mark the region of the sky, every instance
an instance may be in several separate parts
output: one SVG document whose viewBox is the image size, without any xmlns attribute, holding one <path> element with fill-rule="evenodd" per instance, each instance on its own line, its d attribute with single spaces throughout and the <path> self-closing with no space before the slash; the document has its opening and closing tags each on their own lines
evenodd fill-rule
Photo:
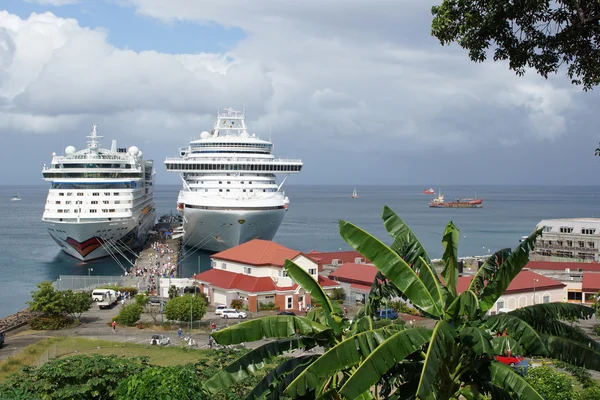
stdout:
<svg viewBox="0 0 600 400">
<path fill-rule="evenodd" d="M 1 0 L 0 13 L 0 184 L 15 185 L 43 184 L 40 168 L 69 145 L 82 149 L 93 124 L 97 124 L 105 147 L 115 138 L 120 147 L 135 145 L 156 162 L 157 184 L 179 184 L 177 175 L 164 170 L 164 157 L 172 157 L 193 138 L 212 128 L 216 111 L 227 106 L 245 110 L 250 133 L 274 141 L 276 156 L 303 159 L 304 171 L 289 178 L 286 184 L 400 185 L 413 184 L 428 186 L 461 184 L 596 185 L 600 159 L 593 155 L 599 140 L 597 111 L 600 105 L 600 88 L 586 93 L 562 72 L 545 80 L 530 70 L 521 78 L 500 62 L 473 63 L 458 45 L 442 46 L 430 35 L 431 7 L 442 0 L 227 0 Z"/>
</svg>

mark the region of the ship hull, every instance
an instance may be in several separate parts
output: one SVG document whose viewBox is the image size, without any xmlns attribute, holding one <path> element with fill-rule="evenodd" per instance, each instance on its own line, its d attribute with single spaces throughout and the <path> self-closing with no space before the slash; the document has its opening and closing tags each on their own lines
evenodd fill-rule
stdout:
<svg viewBox="0 0 600 400">
<path fill-rule="evenodd" d="M 468 203 L 444 203 L 442 204 L 430 204 L 431 209 L 432 208 L 482 208 L 482 204 L 480 203 L 472 203 L 474 204 Z"/>
<path fill-rule="evenodd" d="M 146 242 L 148 235 L 154 224 L 155 216 L 154 210 L 144 214 L 140 214 L 139 224 L 134 217 L 117 221 L 113 221 L 65 222 L 46 221 L 49 234 L 65 253 L 80 260 L 85 261 L 110 256 L 108 249 L 115 252 L 106 242 L 122 242 L 128 247 L 132 249 L 138 248 Z M 125 246 L 121 245 L 120 249 L 125 254 Z"/>
<path fill-rule="evenodd" d="M 189 208 L 183 209 L 183 224 L 184 230 L 183 243 L 186 247 L 215 252 L 219 252 L 256 238 L 266 240 L 272 240 L 283 220 L 286 211 L 284 207 L 270 210 L 252 210 L 251 208 L 223 210 L 208 210 Z"/>
</svg>

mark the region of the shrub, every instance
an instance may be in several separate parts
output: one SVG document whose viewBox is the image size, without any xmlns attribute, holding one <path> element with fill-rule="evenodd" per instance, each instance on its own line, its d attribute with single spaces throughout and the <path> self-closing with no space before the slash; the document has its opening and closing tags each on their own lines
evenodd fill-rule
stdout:
<svg viewBox="0 0 600 400">
<path fill-rule="evenodd" d="M 142 307 L 149 303 L 150 298 L 148 295 L 142 294 L 137 294 L 135 297 L 135 303 L 141 306 Z"/>
<path fill-rule="evenodd" d="M 593 327 L 593 331 L 595 335 L 600 336 L 600 324 L 595 324 Z"/>
<path fill-rule="evenodd" d="M 139 292 L 136 287 L 114 286 L 107 285 L 109 286 L 101 286 L 97 288 L 100 289 L 111 289 L 116 291 L 120 291 L 121 293 L 128 292 L 132 298 L 133 297 Z"/>
<path fill-rule="evenodd" d="M 581 383 L 584 388 L 592 387 L 595 386 L 595 382 L 592 378 L 591 373 L 586 369 L 582 367 L 575 366 L 559 360 L 554 360 L 553 363 L 556 367 L 563 369 L 570 373 L 579 383 Z"/>
<path fill-rule="evenodd" d="M 119 323 L 129 326 L 134 326 L 141 316 L 142 312 L 142 307 L 138 304 L 134 303 L 123 307 L 115 319 Z"/>
<path fill-rule="evenodd" d="M 575 398 L 574 382 L 573 378 L 566 374 L 558 371 L 553 368 L 546 366 L 541 366 L 534 368 L 530 368 L 527 372 L 525 378 L 542 397 L 546 400 L 571 400 Z"/>
<path fill-rule="evenodd" d="M 600 387 L 596 386 L 592 386 L 594 387 L 589 387 L 584 389 L 579 392 L 580 396 L 580 400 L 596 400 L 600 399 Z"/>
<path fill-rule="evenodd" d="M 172 299 L 164 306 L 164 314 L 167 319 L 177 321 L 188 321 L 191 319 L 195 321 L 201 320 L 206 311 L 206 304 L 203 298 L 199 296 L 193 296 L 187 293 L 186 295 Z M 190 311 L 192 311 L 192 315 L 190 315 Z"/>
<path fill-rule="evenodd" d="M 334 300 L 344 300 L 346 296 L 345 292 L 343 288 L 335 288 L 332 293 L 331 298 Z"/>
<path fill-rule="evenodd" d="M 244 305 L 242 300 L 240 299 L 235 299 L 231 301 L 230 307 L 235 309 L 238 310 L 242 309 Z"/>
<path fill-rule="evenodd" d="M 33 330 L 57 330 L 62 329 L 71 325 L 73 321 L 65 315 L 59 314 L 52 315 L 40 316 L 34 318 L 30 321 L 30 325 Z"/>
<path fill-rule="evenodd" d="M 271 302 L 267 303 L 259 303 L 259 311 L 262 310 L 279 310 L 279 307 L 276 306 L 275 303 Z"/>
</svg>

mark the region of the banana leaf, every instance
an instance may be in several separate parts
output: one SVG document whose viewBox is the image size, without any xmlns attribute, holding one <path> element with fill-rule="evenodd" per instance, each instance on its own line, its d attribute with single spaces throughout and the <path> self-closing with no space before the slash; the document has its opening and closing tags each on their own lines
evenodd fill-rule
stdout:
<svg viewBox="0 0 600 400">
<path fill-rule="evenodd" d="M 451 295 L 455 297 L 457 296 L 457 285 L 459 272 L 458 261 L 458 245 L 460 237 L 460 233 L 457 227 L 456 227 L 451 220 L 446 227 L 442 238 L 442 242 L 444 249 L 442 259 L 444 266 L 443 270 L 441 274 L 448 290 Z"/>
<path fill-rule="evenodd" d="M 493 279 L 489 281 L 479 296 L 481 309 L 483 313 L 491 309 L 498 299 L 506 290 L 511 282 L 529 261 L 529 254 L 533 249 L 538 237 L 542 234 L 542 227 L 531 234 L 529 237 L 519 244 L 515 250 L 511 252 L 499 268 Z"/>
<path fill-rule="evenodd" d="M 500 267 L 510 255 L 512 251 L 509 247 L 496 252 L 486 259 L 482 266 L 478 269 L 467 289 L 472 291 L 478 295 L 481 294 L 486 284 L 490 281 L 494 279 Z"/>
<path fill-rule="evenodd" d="M 476 355 L 481 356 L 486 355 L 490 355 L 494 354 L 494 350 L 491 342 L 492 338 L 488 333 L 476 327 L 464 327 L 459 333 L 459 338 L 461 343 L 465 345 L 473 351 Z"/>
<path fill-rule="evenodd" d="M 466 290 L 459 295 L 447 308 L 445 317 L 447 321 L 475 320 L 479 318 L 480 314 L 479 302 L 476 295 L 471 290 Z"/>
<path fill-rule="evenodd" d="M 319 358 L 319 355 L 305 355 L 287 360 L 275 368 L 260 381 L 247 396 L 245 400 L 252 400 L 265 398 L 268 399 L 278 399 L 283 396 L 285 388 L 295 379 L 295 377 L 303 371 L 317 359 Z"/>
<path fill-rule="evenodd" d="M 498 314 L 500 315 L 489 316 L 485 322 L 485 326 L 494 332 L 497 332 L 501 334 L 505 331 L 511 337 L 517 341 L 526 352 L 524 355 L 530 355 L 545 356 L 547 352 L 546 346 L 545 346 L 541 337 L 533 327 L 522 320 L 509 314 Z"/>
<path fill-rule="evenodd" d="M 467 400 L 476 400 L 485 399 L 485 397 L 472 385 L 468 385 L 459 390 L 455 397 L 457 399 L 462 397 Z"/>
<path fill-rule="evenodd" d="M 424 259 L 427 264 L 431 265 L 432 263 L 425 249 L 416 236 L 408 226 L 392 209 L 387 206 L 383 207 L 382 217 L 386 231 L 395 239 L 391 247 L 411 266 L 414 268 L 414 265 L 420 257 Z M 419 272 L 417 268 L 415 272 Z"/>
<path fill-rule="evenodd" d="M 528 383 L 525 379 L 520 376 L 511 368 L 499 362 L 492 362 L 490 365 L 490 380 L 492 384 L 508 392 L 513 393 L 514 399 L 531 400 L 544 400 L 542 396 L 532 387 Z"/>
<path fill-rule="evenodd" d="M 286 390 L 288 396 L 293 397 L 300 395 L 304 395 L 308 389 L 317 387 L 338 371 L 343 371 L 360 363 L 366 358 L 381 344 L 404 328 L 397 326 L 390 326 L 357 334 L 343 341 L 330 349 L 326 352 L 291 383 Z"/>
<path fill-rule="evenodd" d="M 447 300 L 451 296 L 446 287 L 441 284 L 435 271 L 431 265 L 427 263 L 425 259 L 420 256 L 414 265 L 419 265 L 419 277 L 434 300 L 440 307 L 443 310 Z"/>
<path fill-rule="evenodd" d="M 448 357 L 455 348 L 454 341 L 456 337 L 456 332 L 448 322 L 442 320 L 437 323 L 432 335 L 429 345 L 417 391 L 417 397 L 424 399 L 428 398 L 432 395 L 437 392 L 437 384 L 441 370 L 453 367 L 446 364 Z"/>
<path fill-rule="evenodd" d="M 331 330 L 331 328 L 313 321 L 301 317 L 282 315 L 269 316 L 243 322 L 213 333 L 212 335 L 216 342 L 222 345 L 229 345 L 247 342 L 252 342 L 266 338 L 288 338 L 296 335 L 314 337 Z"/>
<path fill-rule="evenodd" d="M 341 388 L 340 393 L 350 399 L 354 398 L 362 394 L 372 386 L 395 364 L 403 360 L 409 355 L 416 352 L 431 339 L 431 331 L 423 328 L 414 328 L 397 333 L 378 346 L 359 366 Z"/>
<path fill-rule="evenodd" d="M 286 260 L 284 266 L 288 276 L 290 277 L 306 291 L 310 293 L 311 297 L 317 300 L 321 305 L 321 306 L 326 313 L 343 315 L 342 309 L 336 302 L 332 302 L 328 295 L 323 290 L 316 280 L 302 268 L 290 260 Z"/>
<path fill-rule="evenodd" d="M 316 346 L 316 341 L 310 338 L 291 338 L 270 342 L 250 351 L 221 370 L 205 382 L 204 386 L 206 390 L 213 394 L 219 392 L 252 375 L 258 370 L 262 369 L 269 360 L 284 353 L 300 348 L 311 348 Z"/>
<path fill-rule="evenodd" d="M 398 287 L 415 306 L 432 315 L 439 316 L 443 314 L 443 305 L 436 301 L 431 295 L 422 281 L 412 268 L 397 254 L 382 242 L 368 233 L 354 225 L 345 221 L 340 221 L 339 224 L 341 236 L 350 246 L 361 253 L 368 259 L 392 282 Z"/>
<path fill-rule="evenodd" d="M 555 303 L 545 303 L 537 304 L 517 309 L 507 313 L 522 319 L 530 323 L 539 320 L 564 320 L 585 319 L 589 319 L 593 317 L 595 310 L 591 307 L 579 304 L 553 302 Z"/>
<path fill-rule="evenodd" d="M 572 340 L 581 344 L 583 344 L 597 351 L 600 351 L 600 344 L 595 340 L 584 333 L 563 322 L 549 319 L 528 321 L 525 319 L 521 319 L 526 321 L 539 333 L 543 333 L 548 335 L 561 337 Z"/>
<path fill-rule="evenodd" d="M 579 343 L 562 337 L 546 335 L 541 335 L 550 357 L 575 365 L 600 372 L 600 352 L 592 348 L 585 344 Z"/>
<path fill-rule="evenodd" d="M 511 351 L 511 354 L 519 355 L 524 354 L 524 351 L 520 344 L 513 338 L 509 336 L 505 336 L 499 337 L 492 338 L 491 342 L 493 349 L 495 355 L 507 355 L 509 350 Z"/>
</svg>

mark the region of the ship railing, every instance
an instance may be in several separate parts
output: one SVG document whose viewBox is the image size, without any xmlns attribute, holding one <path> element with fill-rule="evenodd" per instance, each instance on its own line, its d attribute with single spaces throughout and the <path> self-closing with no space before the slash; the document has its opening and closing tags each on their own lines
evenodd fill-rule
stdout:
<svg viewBox="0 0 600 400">
<path fill-rule="evenodd" d="M 573 245 L 569 246 L 565 244 L 565 245 L 542 243 L 538 242 L 535 247 L 540 250 L 546 248 L 550 249 L 563 250 L 575 251 L 584 252 L 598 252 L 598 248 L 594 247 L 582 247 Z"/>
<path fill-rule="evenodd" d="M 231 163 L 236 164 L 240 162 L 254 162 L 260 164 L 285 163 L 300 163 L 303 161 L 301 159 L 279 158 L 268 159 L 258 158 L 221 158 L 223 157 L 215 158 L 202 157 L 200 158 L 192 158 L 194 159 L 179 157 L 167 157 L 164 162 L 176 162 L 196 164 L 196 163 L 217 162 L 225 164 Z"/>
</svg>

